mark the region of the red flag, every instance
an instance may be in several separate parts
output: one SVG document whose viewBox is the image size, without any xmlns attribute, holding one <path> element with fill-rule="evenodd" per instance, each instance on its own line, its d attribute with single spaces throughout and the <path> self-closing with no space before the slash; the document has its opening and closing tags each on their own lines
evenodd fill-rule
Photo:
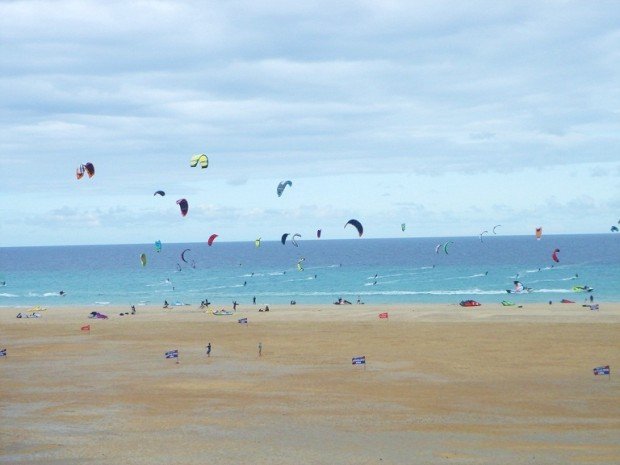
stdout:
<svg viewBox="0 0 620 465">
<path fill-rule="evenodd" d="M 86 326 L 82 326 L 81 329 L 83 331 L 90 331 L 90 325 L 84 325 Z"/>
<path fill-rule="evenodd" d="M 382 312 L 384 313 L 380 313 L 379 316 L 380 319 L 388 319 L 388 312 Z"/>
</svg>

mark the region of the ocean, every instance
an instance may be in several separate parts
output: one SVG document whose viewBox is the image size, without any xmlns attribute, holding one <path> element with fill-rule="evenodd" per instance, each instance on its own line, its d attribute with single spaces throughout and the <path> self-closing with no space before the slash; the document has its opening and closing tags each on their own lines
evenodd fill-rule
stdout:
<svg viewBox="0 0 620 465">
<path fill-rule="evenodd" d="M 163 244 L 159 253 L 153 244 L 0 248 L 0 307 L 62 306 L 159 305 L 166 300 L 172 305 L 199 305 L 205 298 L 217 306 L 229 306 L 234 299 L 241 305 L 251 304 L 254 296 L 258 305 L 288 303 L 293 299 L 299 304 L 329 304 L 340 298 L 355 303 L 359 300 L 367 304 L 404 303 L 457 303 L 462 300 L 473 299 L 483 303 L 498 303 L 505 299 L 518 303 L 558 301 L 564 298 L 582 303 L 591 294 L 573 291 L 574 286 L 590 286 L 596 301 L 620 301 L 620 235 L 547 235 L 538 240 L 531 236 L 505 236 L 485 235 L 482 242 L 478 237 L 330 240 L 316 239 L 299 239 L 297 248 L 289 240 L 284 246 L 278 241 L 263 241 L 258 249 L 253 242 L 215 242 L 211 247 L 205 243 Z M 515 279 L 532 291 L 528 293 L 508 294 L 506 289 L 513 289 Z M 559 248 L 559 264 L 552 260 L 552 252 Z M 146 253 L 146 265 L 142 266 L 140 256 Z M 445 250 L 436 246 L 449 243 Z"/>
</svg>

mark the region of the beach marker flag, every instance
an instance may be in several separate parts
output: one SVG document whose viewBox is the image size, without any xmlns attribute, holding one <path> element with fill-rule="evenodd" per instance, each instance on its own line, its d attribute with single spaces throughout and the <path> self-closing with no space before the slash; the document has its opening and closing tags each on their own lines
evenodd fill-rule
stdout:
<svg viewBox="0 0 620 465">
<path fill-rule="evenodd" d="M 7 355 L 7 349 L 5 348 L 1 349 L 0 350 L 0 357 L 6 357 Z"/>
<path fill-rule="evenodd" d="M 247 316 L 246 318 L 242 318 L 238 319 L 238 323 L 243 324 L 248 324 Z"/>
<path fill-rule="evenodd" d="M 365 356 L 358 356 L 352 358 L 352 364 L 355 365 L 365 365 L 366 363 Z"/>
<path fill-rule="evenodd" d="M 378 315 L 380 319 L 388 319 L 388 312 L 383 312 Z"/>
<path fill-rule="evenodd" d="M 608 365 L 604 366 L 594 367 L 593 372 L 595 376 L 600 375 L 608 375 L 610 378 L 610 366 Z"/>
<path fill-rule="evenodd" d="M 172 350 L 165 352 L 165 357 L 166 359 L 177 358 L 178 360 L 179 353 L 178 355 L 178 350 L 174 349 L 176 350 Z"/>
<path fill-rule="evenodd" d="M 86 331 L 90 332 L 90 325 L 85 325 L 81 327 L 81 331 Z"/>
</svg>

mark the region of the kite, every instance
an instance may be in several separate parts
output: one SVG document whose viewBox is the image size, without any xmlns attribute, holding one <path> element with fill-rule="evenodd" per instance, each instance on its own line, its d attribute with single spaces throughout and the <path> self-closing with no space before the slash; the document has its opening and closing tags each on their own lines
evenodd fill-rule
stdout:
<svg viewBox="0 0 620 465">
<path fill-rule="evenodd" d="M 191 249 L 186 249 L 180 254 L 182 255 L 180 255 L 183 262 L 188 263 L 188 262 L 185 258 L 185 253 L 189 251 L 191 251 Z"/>
<path fill-rule="evenodd" d="M 320 229 L 318 229 L 316 233 L 317 238 L 321 238 L 322 230 Z"/>
<path fill-rule="evenodd" d="M 496 232 L 496 228 L 501 227 L 501 225 L 499 224 L 494 226 L 492 232 L 494 233 L 492 234 L 497 234 Z"/>
<path fill-rule="evenodd" d="M 295 233 L 292 237 L 292 242 L 295 247 L 297 247 L 299 246 L 295 239 L 298 237 L 300 238 L 302 237 L 299 233 Z"/>
<path fill-rule="evenodd" d="M 156 195 L 165 196 L 165 192 L 161 190 L 156 191 L 153 195 L 154 196 Z"/>
<path fill-rule="evenodd" d="M 404 232 L 406 228 L 406 224 L 404 223 L 402 223 L 401 226 L 401 230 Z"/>
<path fill-rule="evenodd" d="M 285 243 L 287 239 L 287 238 L 290 234 L 291 233 L 286 233 L 281 236 L 281 241 L 282 245 L 285 245 Z"/>
<path fill-rule="evenodd" d="M 143 267 L 146 266 L 147 262 L 147 257 L 145 253 L 142 253 L 140 256 L 140 261 Z"/>
<path fill-rule="evenodd" d="M 191 167 L 195 167 L 200 163 L 202 169 L 204 169 L 208 167 L 209 163 L 208 157 L 204 154 L 199 154 L 197 155 L 193 155 L 190 161 L 190 165 Z"/>
<path fill-rule="evenodd" d="M 305 258 L 300 258 L 297 263 L 297 267 L 298 271 L 303 271 L 304 269 L 302 265 L 302 264 L 305 260 Z"/>
<path fill-rule="evenodd" d="M 448 247 L 449 245 L 454 243 L 453 241 L 449 241 L 447 242 L 443 245 L 443 249 L 446 255 L 447 253 L 448 255 Z"/>
<path fill-rule="evenodd" d="M 484 234 L 488 234 L 488 231 L 486 230 L 482 232 L 481 232 L 479 236 L 480 240 L 480 242 L 483 242 L 483 236 Z"/>
<path fill-rule="evenodd" d="M 362 224 L 359 221 L 355 219 L 351 219 L 346 223 L 344 227 L 346 228 L 346 226 L 350 224 L 356 228 L 358 232 L 359 237 L 361 237 L 363 234 L 363 228 Z"/>
<path fill-rule="evenodd" d="M 557 254 L 560 252 L 560 249 L 556 248 L 553 252 L 552 254 L 552 258 L 555 262 L 559 262 L 559 259 Z"/>
<path fill-rule="evenodd" d="M 538 227 L 537 229 L 536 227 L 536 231 L 535 233 L 537 241 L 538 239 L 539 241 L 542 235 L 542 227 Z"/>
<path fill-rule="evenodd" d="M 155 245 L 155 249 L 157 253 L 161 252 L 162 246 L 162 244 L 160 240 L 157 240 L 154 245 Z"/>
<path fill-rule="evenodd" d="M 442 244 L 437 244 L 435 250 L 436 254 L 438 254 L 442 246 Z"/>
<path fill-rule="evenodd" d="M 83 177 L 85 172 L 86 172 L 89 178 L 92 178 L 95 174 L 95 169 L 94 165 L 90 162 L 86 162 L 88 163 L 82 164 L 77 168 L 76 173 L 76 177 L 78 180 L 82 178 Z"/>
<path fill-rule="evenodd" d="M 187 215 L 189 206 L 187 200 L 185 199 L 180 199 L 175 202 L 179 205 L 181 212 L 182 216 L 184 217 Z"/>
<path fill-rule="evenodd" d="M 218 236 L 218 234 L 212 234 L 209 238 L 207 242 L 208 246 L 212 246 L 213 242 Z"/>
<path fill-rule="evenodd" d="M 260 247 L 261 243 L 261 237 L 260 237 L 256 239 L 255 239 L 254 243 L 256 248 Z"/>
<path fill-rule="evenodd" d="M 279 183 L 277 189 L 277 194 L 280 198 L 286 186 L 292 187 L 292 182 L 289 180 L 285 181 L 283 181 Z"/>
</svg>

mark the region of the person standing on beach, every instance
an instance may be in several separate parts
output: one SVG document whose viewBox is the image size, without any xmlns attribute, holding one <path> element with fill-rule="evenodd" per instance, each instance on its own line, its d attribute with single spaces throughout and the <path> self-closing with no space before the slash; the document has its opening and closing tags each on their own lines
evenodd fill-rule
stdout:
<svg viewBox="0 0 620 465">
<path fill-rule="evenodd" d="M 256 298 L 257 297 L 253 296 L 253 303 L 255 306 L 256 302 Z"/>
<path fill-rule="evenodd" d="M 262 355 L 262 342 L 259 342 L 258 345 L 258 354 L 260 358 Z"/>
<path fill-rule="evenodd" d="M 211 349 L 212 347 L 210 342 L 209 341 L 206 347 L 206 353 L 207 357 L 210 357 Z"/>
</svg>

